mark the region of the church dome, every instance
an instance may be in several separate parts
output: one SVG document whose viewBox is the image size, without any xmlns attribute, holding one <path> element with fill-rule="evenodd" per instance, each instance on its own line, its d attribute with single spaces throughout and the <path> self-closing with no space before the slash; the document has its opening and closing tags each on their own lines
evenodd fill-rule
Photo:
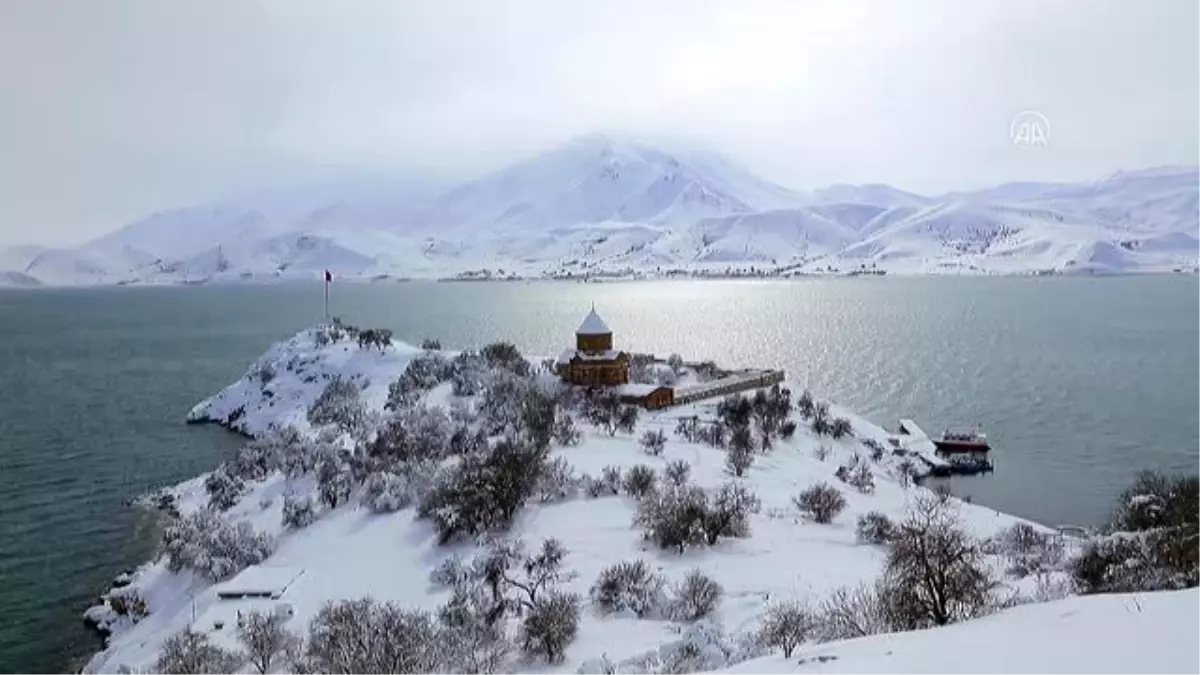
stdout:
<svg viewBox="0 0 1200 675">
<path fill-rule="evenodd" d="M 611 335 L 612 331 L 610 329 L 593 308 L 583 321 L 577 330 L 575 335 L 588 336 Z"/>
</svg>

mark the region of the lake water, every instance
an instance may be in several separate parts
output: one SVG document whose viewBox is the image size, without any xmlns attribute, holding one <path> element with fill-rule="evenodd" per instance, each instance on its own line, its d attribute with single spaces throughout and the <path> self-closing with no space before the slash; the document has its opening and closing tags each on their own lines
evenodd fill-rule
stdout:
<svg viewBox="0 0 1200 675">
<path fill-rule="evenodd" d="M 954 490 L 984 504 L 1052 524 L 1098 524 L 1135 469 L 1197 472 L 1198 386 L 1198 286 L 1196 277 L 1126 277 L 1122 278 L 947 278 L 572 284 L 568 283 L 446 284 L 415 282 L 332 286 L 332 312 L 358 325 L 391 327 L 401 340 L 438 337 L 447 348 L 475 347 L 504 338 L 531 354 L 557 355 L 593 302 L 614 331 L 619 348 L 716 360 L 724 365 L 782 367 L 796 381 L 887 426 L 909 416 L 933 433 L 947 426 L 981 423 L 994 443 L 995 474 L 954 480 Z M 269 345 L 321 319 L 320 284 L 236 287 L 121 288 L 0 292 L 0 672 L 60 670 L 95 648 L 77 615 L 122 566 L 135 565 L 149 555 L 153 543 L 125 499 L 210 469 L 242 441 L 221 429 L 183 426 L 183 417 L 194 403 L 233 380 Z"/>
</svg>

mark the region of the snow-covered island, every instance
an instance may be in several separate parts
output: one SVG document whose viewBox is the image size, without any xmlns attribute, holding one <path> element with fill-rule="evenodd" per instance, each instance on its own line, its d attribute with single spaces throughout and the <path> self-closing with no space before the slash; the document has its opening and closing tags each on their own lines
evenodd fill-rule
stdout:
<svg viewBox="0 0 1200 675">
<path fill-rule="evenodd" d="M 252 438 L 238 455 L 211 473 L 162 490 L 142 500 L 165 514 L 162 554 L 123 579 L 87 616 L 112 631 L 107 648 L 93 657 L 84 672 L 286 672 L 301 667 L 311 672 L 687 672 L 1122 671 L 1197 672 L 1197 590 L 1078 597 L 1069 562 L 1087 548 L 1082 540 L 932 491 L 912 481 L 913 459 L 888 444 L 888 431 L 837 406 L 811 399 L 800 382 L 655 410 L 640 409 L 605 394 L 589 396 L 560 382 L 553 361 L 529 361 L 506 343 L 461 353 L 397 343 L 387 331 L 363 331 L 340 324 L 309 329 L 271 347 L 241 378 L 191 410 L 189 421 L 218 423 Z M 1156 589 L 1195 585 L 1157 567 L 1101 568 L 1091 590 L 1115 590 L 1158 571 Z M 683 382 L 712 376 L 675 358 L 634 363 L 634 381 Z M 1142 540 L 1129 535 L 1090 545 L 1096 558 Z M 1154 497 L 1130 507 L 1160 513 Z M 249 651 L 239 633 L 254 637 Z"/>
</svg>

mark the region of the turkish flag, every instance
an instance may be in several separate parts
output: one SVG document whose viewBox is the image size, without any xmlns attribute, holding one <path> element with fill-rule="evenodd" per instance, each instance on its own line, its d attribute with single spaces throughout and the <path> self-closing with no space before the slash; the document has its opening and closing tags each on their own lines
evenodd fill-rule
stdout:
<svg viewBox="0 0 1200 675">
<path fill-rule="evenodd" d="M 325 270 L 325 282 L 329 284 L 332 280 L 332 276 L 330 271 L 329 270 Z"/>
</svg>

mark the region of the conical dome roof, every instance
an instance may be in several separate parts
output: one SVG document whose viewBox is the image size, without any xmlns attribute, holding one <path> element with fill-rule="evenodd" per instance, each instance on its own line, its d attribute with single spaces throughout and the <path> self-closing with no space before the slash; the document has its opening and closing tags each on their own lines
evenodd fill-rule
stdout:
<svg viewBox="0 0 1200 675">
<path fill-rule="evenodd" d="M 575 335 L 608 335 L 612 332 L 610 329 L 593 308 L 585 318 L 577 330 Z"/>
</svg>

